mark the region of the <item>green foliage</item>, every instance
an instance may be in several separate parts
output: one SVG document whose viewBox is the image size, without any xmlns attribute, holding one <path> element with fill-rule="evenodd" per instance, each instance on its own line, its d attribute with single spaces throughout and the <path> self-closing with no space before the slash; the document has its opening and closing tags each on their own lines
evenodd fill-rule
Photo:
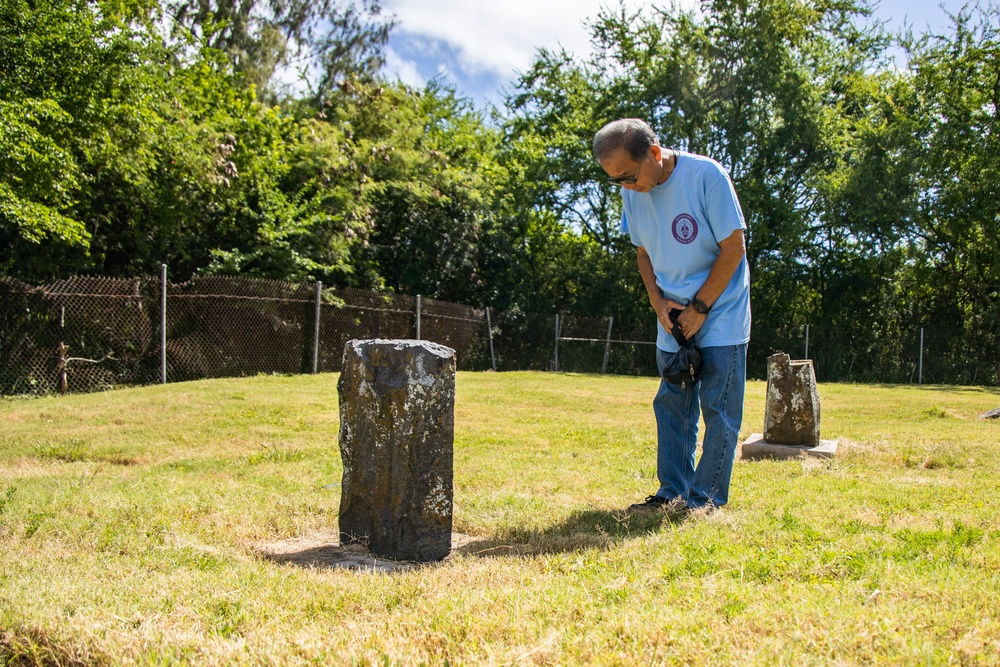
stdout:
<svg viewBox="0 0 1000 667">
<path fill-rule="evenodd" d="M 747 218 L 754 322 L 749 368 L 757 374 L 771 350 L 799 350 L 807 324 L 820 378 L 915 380 L 918 329 L 925 327 L 937 337 L 925 376 L 936 381 L 999 382 L 996 359 L 976 360 L 1000 345 L 1000 265 L 993 249 L 1000 240 L 994 175 L 1000 168 L 996 121 L 1000 12 L 993 4 L 961 11 L 948 34 L 888 36 L 877 26 L 861 29 L 869 4 L 858 1 L 750 0 L 704 2 L 699 13 L 674 7 L 606 8 L 591 20 L 595 55 L 586 62 L 563 50 L 543 50 L 515 83 L 504 110 L 488 118 L 455 91 L 433 83 L 422 91 L 379 80 L 378 71 L 391 24 L 377 2 L 281 0 L 0 0 L 0 273 L 35 282 L 80 273 L 121 276 L 151 273 L 166 261 L 173 279 L 220 272 L 392 290 L 507 310 L 513 323 L 529 312 L 615 317 L 616 327 L 643 331 L 652 320 L 629 240 L 619 235 L 620 197 L 589 153 L 592 135 L 617 116 L 647 118 L 665 144 L 707 154 L 730 169 Z M 896 42 L 907 48 L 907 65 L 896 70 L 883 55 Z M 301 67 L 299 87 L 285 87 L 294 68 Z"/>
<path fill-rule="evenodd" d="M 83 245 L 88 238 L 87 230 L 78 222 L 60 213 L 72 204 L 71 193 L 78 187 L 80 175 L 72 156 L 61 148 L 54 137 L 63 132 L 71 119 L 53 100 L 28 99 L 18 103 L 0 101 L 0 170 L 5 176 L 5 182 L 0 183 L 0 214 L 6 235 L 37 244 L 44 240 L 55 240 L 72 245 Z"/>
<path fill-rule="evenodd" d="M 994 363 L 985 378 L 974 378 L 961 368 L 962 359 L 1000 346 L 1000 260 L 994 249 L 1000 245 L 1000 195 L 993 176 L 1000 170 L 1000 101 L 997 74 L 1000 69 L 1000 8 L 993 6 L 976 14 L 966 10 L 956 15 L 952 34 L 910 41 L 913 92 L 901 107 L 898 123 L 911 132 L 896 150 L 911 158 L 917 193 L 908 231 L 913 252 L 911 285 L 924 291 L 929 302 L 922 318 L 930 328 L 949 321 L 954 378 L 995 383 L 1000 377 L 1000 365 Z"/>
<path fill-rule="evenodd" d="M 135 137 L 143 131 L 143 103 L 147 81 L 131 63 L 146 60 L 151 47 L 136 20 L 150 13 L 139 3 L 97 4 L 78 0 L 59 0 L 49 3 L 30 3 L 23 0 L 4 0 L 0 5 L 0 150 L 0 239 L 0 271 L 11 272 L 17 262 L 18 273 L 28 276 L 60 273 L 84 257 L 93 233 L 85 212 L 97 174 L 113 163 L 126 174 L 141 157 L 135 154 Z"/>
<path fill-rule="evenodd" d="M 386 109 L 379 120 L 366 113 L 358 132 L 371 133 L 370 149 L 363 143 L 358 145 L 377 158 L 371 162 L 372 187 L 370 193 L 372 236 L 361 261 L 377 267 L 385 286 L 397 291 L 473 303 L 481 302 L 486 285 L 479 266 L 497 218 L 491 207 L 496 171 L 494 153 L 495 135 L 484 127 L 483 118 L 452 91 L 433 84 L 417 95 L 400 88 L 386 89 L 382 103 Z"/>
<path fill-rule="evenodd" d="M 432 218 L 415 238 L 433 238 L 442 224 L 465 233 L 465 220 L 452 212 L 475 218 L 487 208 L 474 180 L 467 184 L 471 157 L 455 167 L 448 161 L 469 151 L 466 143 L 489 141 L 480 118 L 466 111 L 467 121 L 450 117 L 462 107 L 452 92 L 431 89 L 424 94 L 350 78 L 337 90 L 326 90 L 322 112 L 306 103 L 271 108 L 258 102 L 231 50 L 237 42 L 256 39 L 247 26 L 215 29 L 210 13 L 195 17 L 203 29 L 165 48 L 155 21 L 159 6 L 138 4 L 96 5 L 79 0 L 58 0 L 43 7 L 5 0 L 2 9 L 10 29 L 0 33 L 0 50 L 19 56 L 5 61 L 0 102 L 0 168 L 0 234 L 6 242 L 0 254 L 0 270 L 30 280 L 87 271 L 113 275 L 144 274 L 166 260 L 174 277 L 223 272 L 289 279 L 323 278 L 329 283 L 382 284 L 381 268 L 358 254 L 377 224 L 376 213 L 392 200 Z M 459 234 L 448 285 L 428 285 L 427 295 L 458 294 L 456 275 L 467 275 L 475 244 Z M 315 30 L 314 23 L 339 6 L 329 3 L 311 8 L 289 32 Z M 347 57 L 353 46 L 339 52 L 334 37 L 310 34 L 325 45 L 329 58 Z M 370 34 L 366 54 L 380 43 Z M 395 268 L 397 258 L 375 257 Z M 409 290 L 412 281 L 392 281 Z M 445 147 L 459 131 L 465 136 Z"/>
</svg>

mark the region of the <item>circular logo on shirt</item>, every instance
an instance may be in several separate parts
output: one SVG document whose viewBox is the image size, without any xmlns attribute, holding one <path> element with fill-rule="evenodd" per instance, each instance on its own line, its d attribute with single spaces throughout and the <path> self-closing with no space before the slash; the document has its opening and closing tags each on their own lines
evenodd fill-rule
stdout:
<svg viewBox="0 0 1000 667">
<path fill-rule="evenodd" d="M 680 214 L 673 220 L 672 227 L 672 234 L 677 241 L 683 244 L 688 244 L 695 240 L 698 234 L 698 225 L 695 219 L 691 216 L 687 214 Z"/>
</svg>

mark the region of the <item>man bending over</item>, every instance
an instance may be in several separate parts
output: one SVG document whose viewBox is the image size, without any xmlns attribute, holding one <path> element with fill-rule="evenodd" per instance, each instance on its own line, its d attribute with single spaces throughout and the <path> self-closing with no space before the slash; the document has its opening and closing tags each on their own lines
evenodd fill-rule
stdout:
<svg viewBox="0 0 1000 667">
<path fill-rule="evenodd" d="M 607 124 L 594 136 L 593 153 L 612 182 L 622 187 L 623 207 L 621 228 L 638 248 L 638 268 L 658 321 L 657 362 L 661 371 L 679 347 L 671 332 L 675 325 L 701 349 L 703 365 L 698 381 L 681 386 L 662 379 L 653 403 L 657 429 L 657 492 L 629 509 L 664 509 L 677 512 L 704 507 L 715 508 L 727 504 L 733 461 L 742 418 L 746 370 L 746 350 L 750 335 L 749 275 L 744 242 L 745 221 L 735 190 L 725 169 L 711 158 L 661 147 L 653 130 L 641 119 L 621 119 Z M 706 427 L 701 458 L 695 466 L 699 415 L 703 415 Z M 674 308 L 681 311 L 674 325 L 669 315 Z"/>
</svg>

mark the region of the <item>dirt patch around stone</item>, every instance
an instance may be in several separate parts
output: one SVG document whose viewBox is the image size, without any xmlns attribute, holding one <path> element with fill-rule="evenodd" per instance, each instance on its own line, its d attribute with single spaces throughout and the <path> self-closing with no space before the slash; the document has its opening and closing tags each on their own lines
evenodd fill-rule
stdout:
<svg viewBox="0 0 1000 667">
<path fill-rule="evenodd" d="M 339 530 L 325 530 L 314 532 L 304 536 L 269 542 L 262 542 L 253 546 L 253 550 L 265 558 L 274 562 L 307 568 L 326 569 L 334 569 L 339 568 L 358 571 L 387 573 L 411 570 L 438 564 L 409 561 L 395 561 L 374 556 L 362 545 L 341 545 L 339 541 Z M 473 537 L 459 533 L 452 533 L 452 553 L 473 542 Z"/>
</svg>

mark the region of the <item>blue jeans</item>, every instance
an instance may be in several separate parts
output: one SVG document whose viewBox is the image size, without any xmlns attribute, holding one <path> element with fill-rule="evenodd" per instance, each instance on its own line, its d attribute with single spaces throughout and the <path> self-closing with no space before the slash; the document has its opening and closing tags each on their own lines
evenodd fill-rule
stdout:
<svg viewBox="0 0 1000 667">
<path fill-rule="evenodd" d="M 657 427 L 657 471 L 660 487 L 656 495 L 669 500 L 680 497 L 691 509 L 708 505 L 722 506 L 727 503 L 732 469 L 743 410 L 746 372 L 746 344 L 740 345 L 702 348 L 703 366 L 698 382 L 685 388 L 662 380 L 653 404 Z M 706 428 L 701 457 L 696 468 L 695 463 L 700 412 L 704 415 Z M 661 371 L 673 354 L 657 349 L 657 363 Z"/>
</svg>

